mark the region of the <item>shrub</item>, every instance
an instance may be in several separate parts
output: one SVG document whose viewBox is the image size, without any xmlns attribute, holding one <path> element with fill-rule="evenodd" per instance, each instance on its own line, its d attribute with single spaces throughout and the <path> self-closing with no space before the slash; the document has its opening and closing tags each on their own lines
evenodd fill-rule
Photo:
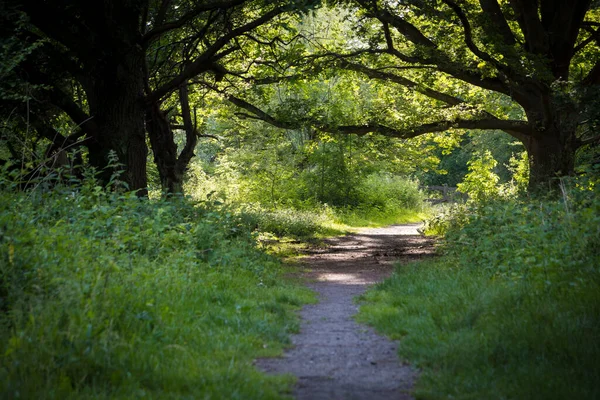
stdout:
<svg viewBox="0 0 600 400">
<path fill-rule="evenodd" d="M 357 189 L 358 195 L 357 201 L 361 208 L 365 209 L 388 210 L 401 210 L 399 209 L 418 211 L 422 211 L 424 197 L 422 192 L 418 189 L 418 183 L 407 178 L 385 173 L 380 173 L 367 176 L 359 185 Z"/>
<path fill-rule="evenodd" d="M 266 209 L 257 205 L 252 206 L 248 205 L 241 208 L 239 215 L 244 224 L 252 227 L 261 232 L 266 232 L 274 234 L 278 236 L 301 237 L 309 237 L 323 231 L 323 227 L 326 222 L 326 216 L 316 211 L 306 211 L 291 209 Z"/>
</svg>

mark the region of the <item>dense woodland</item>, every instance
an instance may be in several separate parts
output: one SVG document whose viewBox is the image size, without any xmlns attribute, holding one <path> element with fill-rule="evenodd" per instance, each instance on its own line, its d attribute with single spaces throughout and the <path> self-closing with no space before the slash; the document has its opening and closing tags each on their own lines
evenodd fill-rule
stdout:
<svg viewBox="0 0 600 400">
<path fill-rule="evenodd" d="M 287 278 L 290 267 L 279 259 L 294 252 L 292 242 L 310 242 L 357 227 L 426 220 L 424 233 L 440 237 L 439 257 L 404 268 L 363 297 L 359 319 L 402 341 L 399 355 L 423 371 L 415 391 L 416 398 L 591 399 L 600 397 L 600 252 L 600 2 L 589 0 L 342 0 L 338 1 L 186 0 L 3 0 L 0 7 L 0 398 L 282 398 L 293 382 L 289 377 L 266 376 L 251 366 L 254 357 L 280 354 L 299 325 L 294 311 L 315 298 L 304 286 Z M 441 200 L 431 186 L 456 187 L 458 192 Z"/>
</svg>

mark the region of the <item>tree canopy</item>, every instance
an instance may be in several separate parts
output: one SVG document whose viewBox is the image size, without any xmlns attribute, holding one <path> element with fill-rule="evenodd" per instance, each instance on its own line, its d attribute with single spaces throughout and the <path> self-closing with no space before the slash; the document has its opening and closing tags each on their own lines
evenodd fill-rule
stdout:
<svg viewBox="0 0 600 400">
<path fill-rule="evenodd" d="M 410 138 L 426 133 L 458 129 L 502 130 L 522 142 L 529 153 L 532 187 L 558 176 L 573 174 L 576 151 L 589 144 L 597 144 L 600 138 L 594 131 L 597 123 L 596 101 L 600 76 L 598 38 L 598 5 L 589 1 L 465 1 L 361 1 L 337 2 L 336 7 L 344 7 L 346 13 L 341 23 L 348 24 L 344 32 L 351 37 L 344 41 L 321 40 L 316 35 L 299 60 L 311 71 L 331 68 L 354 72 L 369 80 L 380 82 L 395 89 L 384 112 L 365 113 L 352 124 L 330 124 L 324 120 L 311 122 L 322 129 L 359 134 L 370 132 L 401 138 Z M 250 107 L 237 100 L 238 104 L 266 121 L 277 123 L 273 116 Z M 279 126 L 290 126 L 301 121 L 283 124 Z"/>
<path fill-rule="evenodd" d="M 573 174 L 577 150 L 598 143 L 596 106 L 600 76 L 599 5 L 591 0 L 561 1 L 490 0 L 388 1 L 367 0 L 320 2 L 314 1 L 274 2 L 247 0 L 189 2 L 180 0 L 105 0 L 100 2 L 11 0 L 2 4 L 2 106 L 7 128 L 2 138 L 12 158 L 20 159 L 19 146 L 31 147 L 31 132 L 51 143 L 44 155 L 59 154 L 62 149 L 85 146 L 89 164 L 104 171 L 114 150 L 125 172 L 123 178 L 130 188 L 144 195 L 147 185 L 147 138 L 151 146 L 163 190 L 180 193 L 184 176 L 200 136 L 204 135 L 196 101 L 207 91 L 219 94 L 241 110 L 237 117 L 259 119 L 283 129 L 308 129 L 339 134 L 376 134 L 405 139 L 454 129 L 473 130 L 502 130 L 523 143 L 529 155 L 531 188 L 552 180 L 556 176 Z M 285 96 L 276 102 L 268 99 L 273 90 L 316 90 L 333 77 L 345 80 L 348 86 L 338 85 L 337 103 L 323 101 L 317 96 Z M 179 148 L 174 134 L 178 130 L 184 132 L 185 144 Z"/>
</svg>

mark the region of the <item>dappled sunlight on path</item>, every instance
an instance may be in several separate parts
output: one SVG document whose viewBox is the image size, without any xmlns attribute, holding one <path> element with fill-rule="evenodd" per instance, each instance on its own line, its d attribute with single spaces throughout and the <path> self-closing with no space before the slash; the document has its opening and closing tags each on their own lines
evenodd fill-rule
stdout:
<svg viewBox="0 0 600 400">
<path fill-rule="evenodd" d="M 319 304 L 305 306 L 300 314 L 303 321 L 300 333 L 292 338 L 294 346 L 282 358 L 258 360 L 257 365 L 264 370 L 273 373 L 290 373 L 298 377 L 298 383 L 294 393 L 297 399 L 411 399 L 409 393 L 415 377 L 415 372 L 411 367 L 401 364 L 396 355 L 396 344 L 376 334 L 368 327 L 357 324 L 352 318 L 359 308 L 354 302 L 354 298 L 362 293 L 371 285 L 382 280 L 391 274 L 396 262 L 402 263 L 433 255 L 433 241 L 418 235 L 419 223 L 382 228 L 362 229 L 355 234 L 329 239 L 326 248 L 310 250 L 303 260 L 306 269 L 302 274 L 307 280 L 309 286 L 319 293 Z"/>
</svg>

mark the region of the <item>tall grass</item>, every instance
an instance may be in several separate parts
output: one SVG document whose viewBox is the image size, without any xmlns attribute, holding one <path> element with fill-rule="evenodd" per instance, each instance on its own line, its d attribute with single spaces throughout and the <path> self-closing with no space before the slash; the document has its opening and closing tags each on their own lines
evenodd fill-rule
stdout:
<svg viewBox="0 0 600 400">
<path fill-rule="evenodd" d="M 419 190 L 417 182 L 406 178 L 385 173 L 368 175 L 358 186 L 356 192 L 356 207 L 337 208 L 334 212 L 336 222 L 352 226 L 379 226 L 399 223 L 416 222 L 422 220 L 427 211 L 424 201 L 424 194 Z"/>
<path fill-rule="evenodd" d="M 298 323 L 292 311 L 313 298 L 309 292 L 282 279 L 282 268 L 278 261 L 258 250 L 249 229 L 234 216 L 182 200 L 152 202 L 106 192 L 92 184 L 76 192 L 56 190 L 52 193 L 0 193 L 0 397 L 34 399 L 97 398 L 224 398 L 253 399 L 278 398 L 291 382 L 290 378 L 266 376 L 252 367 L 254 357 L 278 354 L 289 343 L 288 334 L 297 330 Z"/>
<path fill-rule="evenodd" d="M 560 200 L 500 201 L 469 209 L 454 223 L 448 224 L 442 256 L 435 260 L 398 267 L 393 277 L 365 295 L 359 318 L 396 339 L 401 339 L 399 353 L 423 371 L 416 389 L 417 399 L 600 399 L 600 254 L 600 197 L 596 186 L 578 182 L 566 187 Z"/>
<path fill-rule="evenodd" d="M 285 193 L 286 197 L 279 197 L 275 203 L 265 188 L 247 181 L 240 174 L 224 173 L 211 180 L 204 172 L 200 171 L 188 182 L 188 188 L 193 197 L 201 201 L 212 201 L 216 199 L 229 205 L 231 210 L 238 215 L 249 225 L 255 227 L 258 231 L 276 235 L 297 238 L 305 238 L 327 234 L 337 234 L 358 226 L 379 226 L 399 223 L 421 221 L 429 210 L 424 204 L 424 196 L 417 183 L 405 177 L 384 173 L 374 173 L 363 178 L 343 200 L 338 200 L 339 205 L 323 203 L 312 197 L 304 197 L 307 193 L 301 190 L 292 190 L 295 186 L 306 187 L 306 182 L 290 180 L 281 180 L 278 192 Z M 339 204 L 353 204 L 343 206 Z"/>
</svg>

